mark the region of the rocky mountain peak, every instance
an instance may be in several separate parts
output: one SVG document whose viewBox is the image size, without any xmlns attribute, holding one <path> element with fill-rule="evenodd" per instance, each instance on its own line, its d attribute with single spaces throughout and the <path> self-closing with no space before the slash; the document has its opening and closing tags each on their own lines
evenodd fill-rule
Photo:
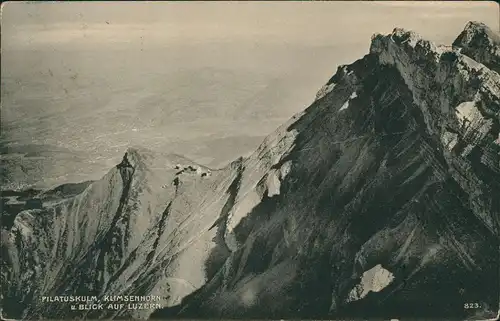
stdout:
<svg viewBox="0 0 500 321">
<path fill-rule="evenodd" d="M 443 149 L 443 155 L 450 164 L 458 162 L 469 168 L 468 176 L 483 175 L 485 170 L 496 176 L 500 173 L 499 147 L 500 111 L 500 78 L 498 74 L 465 53 L 469 52 L 448 46 L 437 46 L 412 32 L 396 28 L 390 35 L 375 35 L 372 39 L 370 52 L 376 56 L 380 64 L 390 66 L 396 69 L 412 93 L 414 104 L 420 109 L 428 132 Z M 491 31 L 485 25 L 473 22 L 468 24 L 462 35 L 486 34 Z M 496 229 L 498 219 L 485 214 L 485 209 L 476 208 L 477 215 L 484 218 L 492 229 Z M 474 202 L 475 195 L 466 181 L 456 176 L 457 182 L 472 193 L 470 201 Z M 479 164 L 472 166 L 471 155 L 479 152 Z M 477 44 L 470 42 L 479 55 L 483 47 Z M 453 170 L 451 175 L 458 175 Z M 463 35 L 463 39 L 470 39 Z M 455 159 L 455 155 L 461 155 Z M 487 193 L 480 196 L 484 197 Z"/>
<path fill-rule="evenodd" d="M 376 55 L 380 64 L 395 67 L 413 93 L 414 102 L 422 108 L 424 112 L 429 131 L 437 134 L 441 131 L 437 128 L 445 124 L 438 115 L 447 115 L 455 112 L 456 107 L 461 103 L 469 101 L 475 101 L 481 105 L 481 113 L 484 117 L 488 117 L 497 122 L 498 113 L 500 109 L 498 100 L 500 96 L 500 79 L 498 75 L 479 62 L 472 59 L 456 48 L 449 46 L 438 46 L 431 42 L 423 39 L 413 32 L 397 28 L 390 34 L 385 36 L 378 34 L 373 36 L 369 53 Z M 445 117 L 450 121 L 454 117 Z"/>
<path fill-rule="evenodd" d="M 454 40 L 453 45 L 454 47 L 459 48 L 462 53 L 483 64 L 498 73 L 500 73 L 500 36 L 494 32 L 487 26 L 483 23 L 477 22 L 469 22 L 459 36 Z"/>
<path fill-rule="evenodd" d="M 464 44 L 472 45 L 474 40 L 479 41 L 475 43 L 475 45 L 488 43 L 491 44 L 500 44 L 500 35 L 496 34 L 485 24 L 480 22 L 475 21 L 471 21 L 466 24 L 464 29 L 455 40 L 452 45 L 460 46 Z"/>
</svg>

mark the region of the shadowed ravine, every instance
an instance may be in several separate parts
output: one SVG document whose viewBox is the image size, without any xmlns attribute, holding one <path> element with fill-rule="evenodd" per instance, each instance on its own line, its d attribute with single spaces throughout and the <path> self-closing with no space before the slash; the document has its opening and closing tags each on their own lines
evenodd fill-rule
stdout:
<svg viewBox="0 0 500 321">
<path fill-rule="evenodd" d="M 139 148 L 129 148 L 121 164 L 77 194 L 50 198 L 30 194 L 31 199 L 40 199 L 41 207 L 8 213 L 14 222 L 2 230 L 2 284 L 3 315 L 10 318 L 203 318 L 414 318 L 481 319 L 494 318 L 499 310 L 500 164 L 500 78 L 492 54 L 482 55 L 480 50 L 498 51 L 497 41 L 475 41 L 494 34 L 481 23 L 469 23 L 452 47 L 437 46 L 408 31 L 396 29 L 389 35 L 373 35 L 370 52 L 350 65 L 342 66 L 320 91 L 312 105 L 269 135 L 252 155 L 237 160 L 222 169 L 211 170 L 175 155 L 167 155 Z M 107 296 L 153 295 L 161 297 L 161 308 L 80 311 L 70 310 L 67 304 L 40 304 L 40 296 L 95 295 L 102 301 Z"/>
</svg>

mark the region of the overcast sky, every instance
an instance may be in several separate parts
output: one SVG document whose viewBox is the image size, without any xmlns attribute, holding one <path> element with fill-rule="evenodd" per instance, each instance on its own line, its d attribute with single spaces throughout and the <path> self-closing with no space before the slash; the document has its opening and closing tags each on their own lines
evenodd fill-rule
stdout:
<svg viewBox="0 0 500 321">
<path fill-rule="evenodd" d="M 2 44 L 9 48 L 42 44 L 65 44 L 77 46 L 125 43 L 129 44 L 142 36 L 149 46 L 163 46 L 179 43 L 219 41 L 261 41 L 295 43 L 317 45 L 341 41 L 346 42 L 366 41 L 373 32 L 387 32 L 397 25 L 416 30 L 425 36 L 450 41 L 468 20 L 481 20 L 498 30 L 498 6 L 493 2 L 469 2 L 465 1 L 436 3 L 418 2 L 379 2 L 375 3 L 355 2 L 251 2 L 178 2 L 146 3 L 137 1 L 117 3 L 111 2 L 20 3 L 15 2 L 3 4 L 2 21 Z"/>
</svg>

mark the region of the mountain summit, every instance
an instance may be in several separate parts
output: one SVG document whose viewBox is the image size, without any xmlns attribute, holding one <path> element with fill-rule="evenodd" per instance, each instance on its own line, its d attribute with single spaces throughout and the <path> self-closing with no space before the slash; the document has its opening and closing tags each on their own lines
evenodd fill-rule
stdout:
<svg viewBox="0 0 500 321">
<path fill-rule="evenodd" d="M 500 73 L 500 36 L 491 31 L 485 24 L 478 22 L 469 22 L 462 33 L 459 35 L 453 43 L 453 45 L 460 49 L 464 54 L 483 64 L 493 70 Z"/>
<path fill-rule="evenodd" d="M 89 318 L 339 318 L 373 317 L 416 318 L 494 318 L 499 310 L 500 166 L 500 79 L 493 50 L 499 37 L 485 26 L 471 22 L 451 46 L 438 46 L 409 31 L 397 28 L 389 35 L 373 35 L 369 54 L 351 64 L 342 66 L 318 93 L 313 104 L 268 136 L 251 156 L 238 159 L 222 169 L 210 170 L 181 157 L 130 148 L 122 161 L 99 181 L 91 182 L 73 196 L 53 191 L 15 198 L 15 202 L 37 199 L 39 205 L 10 211 L 11 223 L 2 230 L 2 316 L 29 319 L 82 317 Z M 54 296 L 94 296 L 94 301 L 100 303 L 135 295 L 159 299 L 143 309 L 71 309 L 69 303 L 48 302 Z"/>
</svg>

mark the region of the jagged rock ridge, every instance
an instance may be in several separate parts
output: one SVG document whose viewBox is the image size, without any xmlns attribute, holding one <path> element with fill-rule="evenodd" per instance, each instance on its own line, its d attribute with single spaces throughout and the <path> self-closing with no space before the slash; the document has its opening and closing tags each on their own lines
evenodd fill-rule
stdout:
<svg viewBox="0 0 500 321">
<path fill-rule="evenodd" d="M 499 73 L 500 73 L 500 36 L 489 29 L 485 24 L 478 22 L 469 22 L 462 33 L 459 35 L 453 43 L 453 46 L 457 47 L 464 54 L 483 64 L 489 68 Z"/>
<path fill-rule="evenodd" d="M 488 48 L 458 37 L 452 46 L 437 46 L 412 32 L 397 28 L 389 35 L 374 35 L 369 54 L 350 65 L 341 67 L 317 94 L 316 102 L 271 134 L 250 157 L 240 158 L 221 170 L 210 171 L 179 157 L 134 149 L 129 150 L 120 164 L 99 181 L 91 183 L 79 195 L 45 201 L 41 208 L 22 211 L 15 216 L 13 224 L 2 236 L 3 259 L 8 268 L 2 270 L 4 315 L 11 318 L 100 317 L 149 317 L 153 310 L 69 311 L 65 305 L 40 305 L 38 298 L 44 295 L 162 295 L 164 308 L 153 313 L 150 317 L 241 317 L 248 318 L 375 317 L 492 318 L 498 313 L 499 289 L 500 183 L 500 76 L 479 59 Z M 468 24 L 464 32 L 473 40 L 476 34 L 494 34 L 476 24 Z M 477 303 L 478 308 L 464 309 L 464 303 Z"/>
</svg>

